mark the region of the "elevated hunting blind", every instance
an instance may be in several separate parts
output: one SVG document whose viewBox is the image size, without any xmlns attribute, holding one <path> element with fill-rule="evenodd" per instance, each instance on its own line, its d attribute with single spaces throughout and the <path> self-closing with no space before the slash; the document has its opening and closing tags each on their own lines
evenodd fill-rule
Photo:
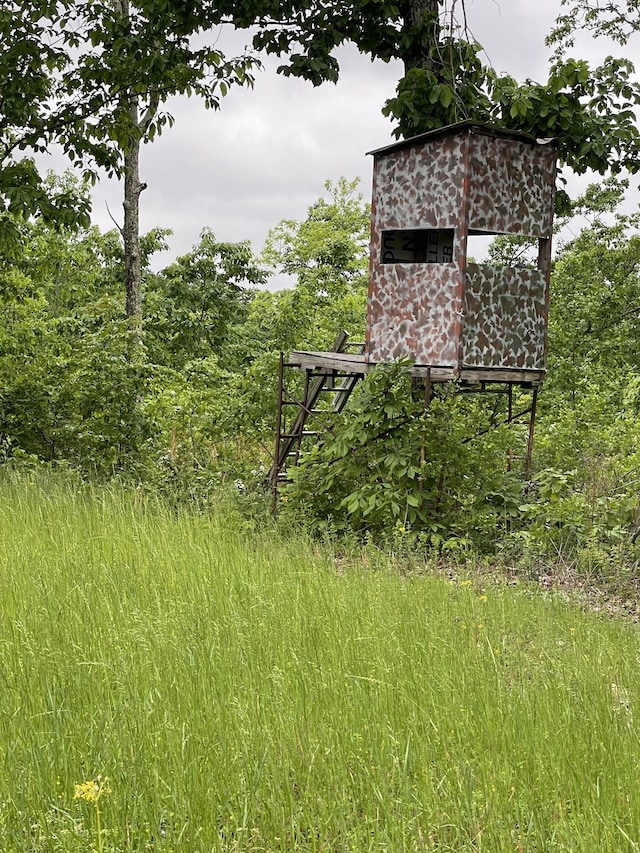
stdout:
<svg viewBox="0 0 640 853">
<path fill-rule="evenodd" d="M 507 392 L 509 417 L 511 421 L 513 386 L 530 389 L 528 462 L 531 451 L 537 390 L 545 375 L 548 298 L 557 155 L 555 143 L 485 125 L 465 121 L 372 151 L 374 159 L 369 284 L 366 339 L 354 352 L 346 352 L 346 335 L 341 335 L 331 353 L 293 351 L 288 362 L 281 358 L 276 455 L 271 474 L 275 490 L 288 462 L 297 462 L 303 437 L 318 432 L 307 428 L 307 420 L 323 410 L 316 404 L 324 391 L 334 396 L 331 410 L 340 412 L 357 380 L 377 365 L 405 359 L 412 360 L 411 374 L 424 380 L 427 405 L 433 383 L 455 381 L 468 390 Z M 476 238 L 511 234 L 538 240 L 538 251 L 535 265 L 493 265 L 474 261 L 470 251 Z M 303 400 L 288 392 L 284 381 L 286 367 L 307 372 Z M 295 418 L 288 425 L 283 410 L 288 404 L 297 407 Z"/>
<path fill-rule="evenodd" d="M 462 379 L 469 369 L 475 378 L 493 379 L 492 370 L 508 371 L 512 378 L 539 382 L 545 369 L 548 284 L 556 170 L 556 147 L 519 134 L 467 123 L 432 132 L 374 151 L 371 262 L 365 358 L 371 364 L 409 358 L 417 365 L 447 368 Z M 539 239 L 537 268 L 497 267 L 475 263 L 469 257 L 470 238 L 502 234 L 531 237 Z"/>
</svg>

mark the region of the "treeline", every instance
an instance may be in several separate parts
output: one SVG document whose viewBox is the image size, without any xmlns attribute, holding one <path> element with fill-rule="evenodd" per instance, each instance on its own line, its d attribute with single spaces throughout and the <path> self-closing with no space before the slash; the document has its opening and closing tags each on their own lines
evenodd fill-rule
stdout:
<svg viewBox="0 0 640 853">
<path fill-rule="evenodd" d="M 143 334 L 125 318 L 122 245 L 117 232 L 52 230 L 41 223 L 21 223 L 21 248 L 3 259 L 0 274 L 0 447 L 4 464 L 70 466 L 91 477 L 125 477 L 176 500 L 207 508 L 223 488 L 229 489 L 250 513 L 267 513 L 270 500 L 266 480 L 274 439 L 278 352 L 293 349 L 328 349 L 340 328 L 361 339 L 366 316 L 369 212 L 355 182 L 341 181 L 310 207 L 305 221 L 283 221 L 273 229 L 259 258 L 247 243 L 221 243 L 206 229 L 194 249 L 156 274 L 150 267 L 151 256 L 163 249 L 165 234 L 155 230 L 143 238 Z M 427 415 L 403 365 L 380 371 L 359 385 L 347 408 L 320 443 L 304 456 L 292 483 L 280 492 L 280 518 L 305 523 L 325 534 L 351 535 L 404 548 L 419 544 L 446 552 L 473 550 L 509 558 L 550 559 L 632 583 L 638 553 L 635 544 L 640 476 L 640 241 L 637 216 L 617 214 L 627 184 L 611 181 L 589 189 L 572 210 L 589 222 L 575 238 L 559 246 L 552 276 L 548 379 L 540 395 L 532 476 L 522 478 L 526 427 L 505 424 L 504 403 L 440 391 Z M 527 263 L 527 244 L 500 237 L 489 250 L 490 263 Z M 275 292 L 264 288 L 274 270 L 294 276 L 295 287 Z"/>
<path fill-rule="evenodd" d="M 117 231 L 102 234 L 96 228 L 74 231 L 49 228 L 40 222 L 20 222 L 21 240 L 0 262 L 0 444 L 4 460 L 30 459 L 73 466 L 86 473 L 102 477 L 120 473 L 193 493 L 192 483 L 238 477 L 265 464 L 273 442 L 276 399 L 276 366 L 279 350 L 299 346 L 327 347 L 343 324 L 363 335 L 366 301 L 369 212 L 353 182 L 341 181 L 311 207 L 304 222 L 283 222 L 273 229 L 260 260 L 247 243 L 223 243 L 209 230 L 203 230 L 198 245 L 157 274 L 151 271 L 150 259 L 165 248 L 166 233 L 153 231 L 142 238 L 143 294 L 143 331 L 125 315 L 123 244 Z M 293 274 L 297 283 L 294 289 L 272 292 L 264 287 L 275 268 Z M 246 446 L 246 460 L 238 452 Z"/>
</svg>

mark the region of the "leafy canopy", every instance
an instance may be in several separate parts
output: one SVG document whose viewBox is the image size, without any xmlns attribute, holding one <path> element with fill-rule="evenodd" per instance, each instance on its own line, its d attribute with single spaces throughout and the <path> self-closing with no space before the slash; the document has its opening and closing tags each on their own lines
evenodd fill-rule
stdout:
<svg viewBox="0 0 640 853">
<path fill-rule="evenodd" d="M 392 3 L 385 0 L 352 0 L 348 2 L 327 2 L 323 0 L 222 0 L 216 3 L 217 21 L 231 20 L 237 27 L 259 26 L 252 42 L 256 48 L 287 58 L 278 71 L 310 80 L 314 85 L 338 79 L 340 68 L 334 49 L 345 43 L 352 43 L 373 59 L 403 61 L 405 73 L 398 84 L 396 96 L 388 101 L 382 111 L 396 122 L 396 136 L 407 137 L 466 119 L 486 121 L 541 137 L 557 137 L 560 159 L 579 174 L 592 169 L 600 173 L 638 170 L 640 162 L 640 139 L 634 110 L 640 105 L 640 90 L 631 61 L 609 57 L 597 67 L 558 52 L 551 65 L 546 83 L 529 80 L 519 83 L 511 75 L 499 75 L 482 61 L 482 49 L 467 29 L 463 5 L 447 0 L 406 0 Z M 628 0 L 628 8 L 637 15 L 637 0 Z M 455 17 L 456 6 L 464 15 L 460 24 Z M 577 7 L 602 4 L 579 0 Z"/>
<path fill-rule="evenodd" d="M 7 0 L 0 8 L 0 176 L 0 251 L 15 251 L 21 237 L 20 220 L 31 215 L 39 216 L 46 224 L 65 226 L 75 223 L 88 225 L 89 200 L 86 194 L 78 193 L 64 186 L 53 187 L 39 171 L 33 159 L 32 153 L 45 151 L 55 137 L 56 128 L 63 122 L 64 108 L 55 102 L 55 81 L 67 66 L 68 57 L 57 37 L 57 32 L 52 19 L 65 4 L 45 0 Z"/>
<path fill-rule="evenodd" d="M 160 0 L 82 0 L 71 5 L 67 15 L 56 19 L 55 25 L 68 53 L 68 62 L 56 89 L 57 97 L 66 104 L 70 121 L 57 137 L 76 165 L 84 165 L 88 154 L 109 173 L 121 175 L 123 167 L 122 153 L 138 141 L 151 141 L 173 122 L 172 115 L 161 107 L 174 95 L 195 95 L 202 98 L 207 108 L 217 109 L 230 86 L 252 83 L 251 70 L 259 65 L 258 59 L 249 55 L 228 59 L 212 44 L 213 34 L 202 35 L 213 23 L 207 10 L 193 4 L 188 7 Z"/>
<path fill-rule="evenodd" d="M 124 152 L 140 142 L 153 140 L 174 119 L 163 106 L 172 95 L 199 95 L 208 108 L 217 108 L 230 86 L 252 83 L 252 70 L 260 64 L 255 56 L 246 55 L 228 59 L 213 45 L 212 16 L 203 4 L 179 4 L 161 0 L 6 0 L 0 9 L 0 246 L 6 249 L 20 240 L 19 221 L 37 215 L 48 225 L 87 227 L 89 220 L 88 194 L 71 193 L 59 187 L 54 192 L 33 161 L 33 152 L 44 153 L 56 142 L 75 165 L 94 181 L 99 168 L 114 176 L 124 174 Z"/>
<path fill-rule="evenodd" d="M 597 36 L 603 36 L 624 45 L 628 43 L 631 37 L 640 31 L 640 0 L 630 0 L 611 2 L 603 0 L 562 0 L 561 5 L 569 9 L 557 17 L 555 26 L 547 39 L 547 45 L 556 45 L 559 53 L 575 44 L 575 33 L 580 30 L 586 30 Z"/>
</svg>

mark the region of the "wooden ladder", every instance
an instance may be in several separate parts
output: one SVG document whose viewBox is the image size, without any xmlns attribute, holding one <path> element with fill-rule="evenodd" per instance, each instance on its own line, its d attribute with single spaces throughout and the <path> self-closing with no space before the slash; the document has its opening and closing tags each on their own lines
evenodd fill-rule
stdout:
<svg viewBox="0 0 640 853">
<path fill-rule="evenodd" d="M 281 351 L 279 365 L 275 447 L 274 460 L 269 475 L 273 491 L 273 507 L 275 512 L 277 506 L 278 490 L 280 484 L 287 481 L 287 468 L 298 464 L 304 438 L 317 438 L 321 431 L 321 423 L 315 424 L 313 429 L 308 429 L 308 420 L 341 412 L 362 375 L 333 369 L 319 370 L 305 369 L 304 389 L 300 399 L 300 393 L 291 391 L 287 384 L 286 375 L 289 369 L 301 370 L 300 364 L 286 360 Z M 341 331 L 334 343 L 331 352 L 345 352 L 348 348 L 360 354 L 364 352 L 364 342 L 349 342 L 347 331 Z M 331 400 L 328 406 L 319 406 L 323 398 Z M 285 415 L 290 408 L 292 415 Z"/>
</svg>

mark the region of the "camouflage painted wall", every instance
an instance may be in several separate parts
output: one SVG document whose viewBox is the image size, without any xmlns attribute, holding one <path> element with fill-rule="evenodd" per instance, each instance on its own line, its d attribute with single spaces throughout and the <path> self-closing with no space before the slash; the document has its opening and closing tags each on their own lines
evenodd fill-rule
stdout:
<svg viewBox="0 0 640 853">
<path fill-rule="evenodd" d="M 450 137 L 432 141 L 428 146 L 416 148 L 406 148 L 375 159 L 373 197 L 375 201 L 374 229 L 378 232 L 395 229 L 452 227 L 459 223 L 463 197 L 466 139 L 462 137 Z"/>
<path fill-rule="evenodd" d="M 368 314 L 369 361 L 374 363 L 394 361 L 403 358 L 410 358 L 421 364 L 444 366 L 456 366 L 458 362 L 458 343 L 460 339 L 462 311 L 460 270 L 456 264 L 384 264 L 378 278 L 379 285 L 369 299 Z"/>
<path fill-rule="evenodd" d="M 421 365 L 462 367 L 545 369 L 547 280 L 544 272 L 466 265 L 467 229 L 503 233 L 520 233 L 540 238 L 551 236 L 555 178 L 555 148 L 518 139 L 496 137 L 481 128 L 464 127 L 456 134 L 418 139 L 414 145 L 375 152 L 372 216 L 371 257 L 366 356 L 373 363 L 409 357 Z M 452 229 L 452 263 L 388 262 L 390 246 L 401 245 L 387 236 L 384 248 L 385 231 L 420 229 Z"/>
<path fill-rule="evenodd" d="M 547 145 L 536 146 L 515 140 L 488 137 L 476 134 L 471 137 L 470 162 L 469 228 L 490 232 L 514 233 L 537 237 L 547 236 L 551 231 L 553 211 L 553 194 L 556 158 L 555 149 Z"/>
<path fill-rule="evenodd" d="M 463 345 L 462 362 L 465 367 L 494 367 L 544 370 L 545 365 L 545 346 L 547 315 L 546 296 L 546 279 L 541 271 L 529 269 L 495 268 L 470 263 L 466 273 L 465 302 L 462 337 Z"/>
</svg>

